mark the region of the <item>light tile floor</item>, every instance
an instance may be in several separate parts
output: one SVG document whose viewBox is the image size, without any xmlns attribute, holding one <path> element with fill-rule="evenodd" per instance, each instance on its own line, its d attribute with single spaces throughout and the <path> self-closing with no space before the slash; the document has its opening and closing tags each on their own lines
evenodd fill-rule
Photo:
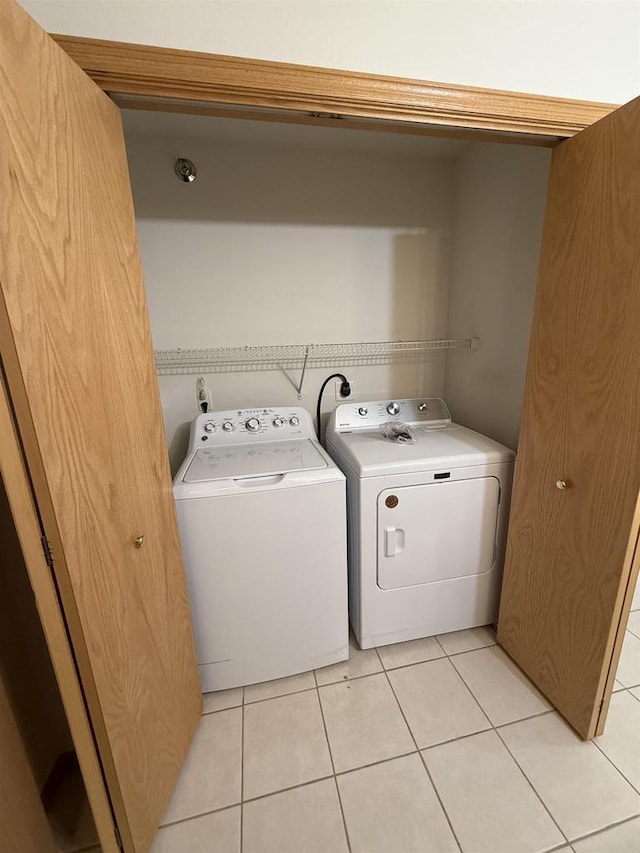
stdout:
<svg viewBox="0 0 640 853">
<path fill-rule="evenodd" d="M 205 712 L 152 853 L 437 853 L 640 853 L 640 610 L 630 620 L 605 734 L 591 743 L 581 741 L 495 643 L 493 630 L 482 628 L 365 651 L 353 644 L 349 661 L 307 674 L 205 696 Z"/>
</svg>

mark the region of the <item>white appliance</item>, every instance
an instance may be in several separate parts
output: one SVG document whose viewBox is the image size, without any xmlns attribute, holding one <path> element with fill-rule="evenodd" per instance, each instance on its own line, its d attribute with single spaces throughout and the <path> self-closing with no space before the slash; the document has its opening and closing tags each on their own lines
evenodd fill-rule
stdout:
<svg viewBox="0 0 640 853">
<path fill-rule="evenodd" d="M 327 448 L 347 476 L 349 532 L 349 603 L 351 622 L 360 647 L 366 648 L 438 634 L 496 622 L 515 454 L 511 450 L 486 437 L 452 422 L 444 400 L 425 399 L 342 404 L 336 408 L 325 435 Z M 383 436 L 380 427 L 390 421 L 409 425 L 416 443 L 396 443 Z"/>
<path fill-rule="evenodd" d="M 279 678 L 344 660 L 348 657 L 348 638 L 345 477 L 317 441 L 309 413 L 301 408 L 261 408 L 203 413 L 193 421 L 188 454 L 173 481 L 203 693 Z"/>
</svg>

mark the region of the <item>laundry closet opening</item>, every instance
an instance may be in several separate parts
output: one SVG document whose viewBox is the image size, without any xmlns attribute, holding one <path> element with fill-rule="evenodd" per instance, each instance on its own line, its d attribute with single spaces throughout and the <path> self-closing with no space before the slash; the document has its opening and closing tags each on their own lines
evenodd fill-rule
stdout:
<svg viewBox="0 0 640 853">
<path fill-rule="evenodd" d="M 225 347 L 480 339 L 479 349 L 426 350 L 405 360 L 371 356 L 338 364 L 308 367 L 298 400 L 299 369 L 205 369 L 158 376 L 173 473 L 185 454 L 190 423 L 197 413 L 195 382 L 203 374 L 216 410 L 298 404 L 314 413 L 319 386 L 330 371 L 344 370 L 352 384 L 352 400 L 443 396 L 455 420 L 515 449 L 517 442 L 550 159 L 549 149 L 499 143 L 462 141 L 385 132 L 124 110 L 123 119 L 155 351 Z M 189 158 L 198 170 L 194 182 L 181 181 L 173 169 L 177 158 Z M 331 384 L 324 395 L 324 415 L 338 403 Z"/>
</svg>

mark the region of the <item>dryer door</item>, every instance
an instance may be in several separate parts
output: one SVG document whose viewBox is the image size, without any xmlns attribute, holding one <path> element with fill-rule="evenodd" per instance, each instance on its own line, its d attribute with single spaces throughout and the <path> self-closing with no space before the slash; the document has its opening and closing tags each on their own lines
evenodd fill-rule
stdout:
<svg viewBox="0 0 640 853">
<path fill-rule="evenodd" d="M 495 563 L 495 545 L 500 488 L 499 480 L 493 476 L 472 479 L 456 480 L 385 490 L 378 495 L 378 586 L 383 589 L 391 589 L 469 576 L 489 572 Z"/>
</svg>

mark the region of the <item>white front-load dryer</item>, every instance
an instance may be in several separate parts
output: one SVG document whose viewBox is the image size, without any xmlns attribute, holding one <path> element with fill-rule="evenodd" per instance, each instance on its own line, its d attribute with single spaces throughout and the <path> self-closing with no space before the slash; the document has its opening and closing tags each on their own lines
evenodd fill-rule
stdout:
<svg viewBox="0 0 640 853">
<path fill-rule="evenodd" d="M 203 693 L 284 677 L 344 660 L 348 658 L 348 635 L 345 477 L 317 440 L 309 412 L 299 407 L 222 411 L 199 415 L 193 423 L 188 453 L 175 478 L 174 489 Z"/>
<path fill-rule="evenodd" d="M 327 428 L 326 447 L 347 477 L 348 508 L 349 604 L 352 627 L 362 649 L 494 623 L 497 618 L 515 452 L 474 431 L 453 423 L 443 400 L 423 399 L 344 404 L 337 407 Z M 406 425 L 409 442 L 392 440 L 383 425 Z"/>
</svg>

